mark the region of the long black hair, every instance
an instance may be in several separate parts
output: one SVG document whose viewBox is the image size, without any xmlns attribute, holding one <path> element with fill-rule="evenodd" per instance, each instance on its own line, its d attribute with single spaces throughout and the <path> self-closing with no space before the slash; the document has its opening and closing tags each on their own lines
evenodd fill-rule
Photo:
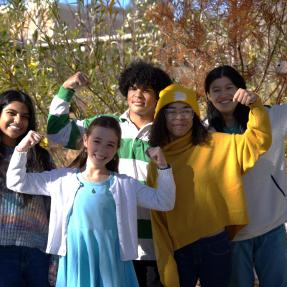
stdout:
<svg viewBox="0 0 287 287">
<path fill-rule="evenodd" d="M 34 105 L 32 100 L 30 96 L 22 91 L 14 90 L 8 90 L 0 93 L 0 115 L 4 108 L 12 102 L 20 102 L 24 104 L 27 108 L 29 113 L 28 126 L 26 132 L 22 135 L 18 137 L 16 141 L 16 145 L 25 137 L 29 130 L 37 131 L 36 116 Z M 28 150 L 27 159 L 27 170 L 31 172 L 40 172 L 46 170 L 50 170 L 55 167 L 53 161 L 52 161 L 48 152 L 38 144 Z M 0 145 L 2 141 L 1 133 L 0 134 Z M 0 161 L 2 156 L 0 155 Z"/>
<path fill-rule="evenodd" d="M 210 91 L 210 87 L 213 82 L 214 81 L 222 77 L 226 77 L 238 88 L 246 89 L 246 83 L 244 79 L 237 70 L 232 67 L 228 65 L 224 65 L 216 68 L 210 71 L 207 75 L 205 81 L 205 92 L 207 96 Z M 214 106 L 211 101 L 207 99 L 207 117 L 209 124 L 209 126 L 215 128 L 216 131 L 222 132 L 225 126 L 225 122 L 223 117 L 221 113 Z M 235 109 L 233 114 L 235 119 L 238 124 L 240 129 L 243 131 L 247 128 L 248 117 L 250 108 L 246 106 L 238 103 Z"/>
<path fill-rule="evenodd" d="M 121 129 L 119 123 L 114 117 L 110 116 L 99 116 L 93 120 L 85 132 L 85 135 L 88 137 L 96 127 L 102 127 L 106 128 L 111 129 L 115 132 L 118 139 L 118 148 L 120 147 L 121 139 Z M 86 165 L 87 159 L 87 153 L 86 149 L 83 144 L 83 139 L 81 139 L 81 145 L 82 147 L 78 155 L 69 166 L 69 167 L 73 167 L 81 169 L 82 168 Z M 119 159 L 118 152 L 117 152 L 112 160 L 106 164 L 106 168 L 111 171 L 116 172 L 118 172 Z"/>
<path fill-rule="evenodd" d="M 36 118 L 34 105 L 32 100 L 29 95 L 21 91 L 15 90 L 8 90 L 0 93 L 0 116 L 4 108 L 12 102 L 20 102 L 24 104 L 27 108 L 29 114 L 28 125 L 27 129 L 23 135 L 19 136 L 16 140 L 16 145 L 26 136 L 29 130 L 37 130 Z M 48 151 L 40 146 L 41 145 L 37 144 L 28 150 L 26 167 L 28 172 L 40 172 L 53 169 L 55 166 L 53 161 Z M 24 206 L 28 205 L 33 195 L 23 194 L 18 194 L 16 195 L 23 198 Z M 3 167 L 0 172 L 2 179 L 6 181 L 6 168 L 8 167 Z M 7 155 L 0 153 L 0 161 L 2 161 Z M 1 131 L 0 133 L 0 146 L 3 146 Z"/>
<path fill-rule="evenodd" d="M 154 121 L 151 129 L 149 143 L 151 147 L 155 147 L 158 146 L 163 147 L 172 141 L 167 128 L 166 121 L 165 108 L 167 107 L 163 107 L 158 113 Z M 197 115 L 198 114 L 194 113 L 193 120 L 193 122 L 191 130 L 192 133 L 191 138 L 191 143 L 195 145 L 203 144 L 208 142 L 209 138 L 209 137 L 207 129 L 202 123 L 200 119 Z"/>
</svg>

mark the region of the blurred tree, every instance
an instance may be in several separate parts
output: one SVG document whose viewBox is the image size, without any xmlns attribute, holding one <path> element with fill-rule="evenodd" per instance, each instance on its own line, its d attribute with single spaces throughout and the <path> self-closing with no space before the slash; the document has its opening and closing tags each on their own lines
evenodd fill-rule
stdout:
<svg viewBox="0 0 287 287">
<path fill-rule="evenodd" d="M 176 80 L 188 86 L 195 88 L 199 96 L 203 96 L 203 82 L 207 72 L 218 64 L 229 64 L 236 67 L 244 76 L 249 86 L 260 94 L 263 99 L 271 103 L 284 101 L 286 94 L 286 78 L 275 73 L 276 64 L 281 60 L 287 60 L 287 2 L 283 0 L 262 1 L 250 0 L 160 0 L 156 1 L 146 0 L 131 0 L 128 7 L 124 9 L 117 0 L 77 0 L 73 6 L 50 0 L 10 0 L 6 6 L 0 6 L 0 91 L 10 88 L 22 89 L 32 96 L 36 103 L 40 129 L 45 132 L 48 108 L 53 96 L 67 77 L 80 70 L 87 74 L 91 81 L 91 86 L 76 96 L 72 106 L 72 111 L 76 117 L 81 118 L 97 113 L 121 113 L 126 107 L 125 99 L 118 93 L 117 78 L 120 73 L 132 60 L 140 58 L 157 63 L 167 70 Z M 65 155 L 59 153 L 60 160 L 64 160 Z"/>
<path fill-rule="evenodd" d="M 280 102 L 286 94 L 283 78 L 276 75 L 275 68 L 279 60 L 287 58 L 287 2 L 283 0 L 262 1 L 250 0 L 243 0 L 239 1 L 233 0 L 203 0 L 199 1 L 189 0 L 161 0 L 148 11 L 149 19 L 159 27 L 162 43 L 157 52 L 157 57 L 162 64 L 168 66 L 170 71 L 178 81 L 195 88 L 199 95 L 204 96 L 203 83 L 206 73 L 211 69 L 220 64 L 228 64 L 237 68 L 244 76 L 250 88 L 260 93 L 261 97 L 272 102 Z"/>
<path fill-rule="evenodd" d="M 134 3 L 133 9 L 125 10 L 115 1 L 102 1 L 92 0 L 87 4 L 83 1 L 76 1 L 78 5 L 65 5 L 56 1 L 49 1 L 33 0 L 29 1 L 13 0 L 1 10 L 0 19 L 0 91 L 10 88 L 22 89 L 32 96 L 37 106 L 39 125 L 43 132 L 46 128 L 46 120 L 51 99 L 65 79 L 77 71 L 81 71 L 87 74 L 91 81 L 90 86 L 75 97 L 71 110 L 76 117 L 81 118 L 98 113 L 122 113 L 126 107 L 126 101 L 118 92 L 117 78 L 121 71 L 132 60 L 138 58 L 150 60 L 156 43 L 152 25 L 148 25 L 139 12 L 145 10 L 141 4 Z M 60 161 L 65 160 L 65 155 L 59 153 Z M 137 4 L 140 9 L 134 9 Z"/>
</svg>

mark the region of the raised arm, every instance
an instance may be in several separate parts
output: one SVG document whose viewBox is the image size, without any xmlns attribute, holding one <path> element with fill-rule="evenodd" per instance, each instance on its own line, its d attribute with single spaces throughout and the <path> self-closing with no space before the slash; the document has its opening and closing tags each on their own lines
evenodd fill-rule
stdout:
<svg viewBox="0 0 287 287">
<path fill-rule="evenodd" d="M 21 193 L 33 194 L 38 195 L 50 195 L 49 190 L 54 190 L 51 188 L 49 188 L 49 184 L 54 181 L 51 179 L 56 175 L 54 171 L 49 171 L 38 173 L 27 173 L 26 171 L 27 153 L 30 148 L 41 140 L 41 135 L 33 131 L 29 131 L 28 133 L 22 140 L 15 149 L 10 161 L 9 166 L 7 171 L 6 182 L 8 188 L 14 191 Z"/>
<path fill-rule="evenodd" d="M 89 82 L 86 76 L 82 72 L 78 72 L 66 80 L 61 87 L 57 95 L 53 99 L 50 106 L 47 125 L 47 132 L 49 140 L 53 142 L 61 145 L 67 148 L 76 149 L 76 145 L 77 141 L 80 137 L 87 125 L 87 122 L 91 121 L 91 119 L 78 120 L 76 119 L 70 119 L 69 116 L 70 103 L 74 94 L 75 94 L 75 90 L 86 86 Z"/>
<path fill-rule="evenodd" d="M 262 104 L 258 96 L 251 92 L 241 89 L 234 95 L 235 100 L 243 104 L 249 105 L 250 109 L 249 115 L 249 119 L 247 124 L 247 128 L 244 134 L 242 135 L 239 134 L 233 135 L 234 145 L 236 149 L 237 159 L 239 164 L 241 168 L 241 172 L 244 173 L 248 170 L 254 166 L 260 155 L 261 155 L 267 151 L 271 145 L 272 139 L 271 127 L 268 113 Z"/>
<path fill-rule="evenodd" d="M 148 154 L 152 161 L 152 164 L 156 165 L 158 172 L 157 185 L 156 183 L 155 189 L 137 182 L 137 186 L 135 189 L 137 193 L 137 201 L 138 205 L 146 208 L 165 211 L 173 209 L 175 202 L 175 185 L 173 177 L 172 170 L 167 163 L 163 153 L 159 147 L 148 148 Z"/>
</svg>

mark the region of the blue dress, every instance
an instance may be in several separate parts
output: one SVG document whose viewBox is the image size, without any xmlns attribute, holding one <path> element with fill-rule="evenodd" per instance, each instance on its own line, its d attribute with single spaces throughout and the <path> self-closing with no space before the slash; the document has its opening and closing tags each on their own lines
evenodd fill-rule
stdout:
<svg viewBox="0 0 287 287">
<path fill-rule="evenodd" d="M 78 177 L 82 184 L 76 195 L 73 206 L 68 225 L 67 242 L 67 252 L 66 256 L 60 258 L 56 287 L 138 287 L 138 284 L 132 261 L 122 261 L 120 257 L 119 241 L 117 228 L 115 203 L 109 188 L 113 179 L 112 175 L 105 181 L 100 183 L 86 182 L 79 172 Z"/>
</svg>

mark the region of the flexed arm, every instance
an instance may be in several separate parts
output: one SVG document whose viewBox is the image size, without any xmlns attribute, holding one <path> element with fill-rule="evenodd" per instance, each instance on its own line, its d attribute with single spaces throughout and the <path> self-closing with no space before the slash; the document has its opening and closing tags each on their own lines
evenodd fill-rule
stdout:
<svg viewBox="0 0 287 287">
<path fill-rule="evenodd" d="M 52 182 L 52 177 L 55 176 L 55 170 L 36 173 L 26 173 L 27 154 L 28 150 L 36 144 L 42 139 L 42 136 L 38 133 L 34 131 L 29 131 L 27 134 L 16 147 L 10 161 L 9 166 L 7 171 L 6 182 L 8 188 L 14 191 L 21 193 L 33 194 L 38 195 L 50 195 L 50 194 L 49 183 Z"/>
<path fill-rule="evenodd" d="M 147 169 L 150 169 L 152 165 L 156 166 L 158 171 L 157 183 L 153 186 L 154 188 L 144 185 L 137 181 L 133 179 L 135 182 L 135 190 L 137 194 L 137 204 L 143 207 L 151 209 L 160 210 L 170 210 L 174 208 L 175 200 L 175 185 L 172 171 L 171 167 L 167 163 L 165 157 L 160 147 L 154 147 L 148 149 L 148 154 L 152 161 Z"/>
<path fill-rule="evenodd" d="M 87 77 L 81 72 L 77 72 L 77 73 L 67 79 L 63 84 L 60 89 L 58 93 L 53 99 L 50 106 L 48 119 L 47 126 L 47 132 L 49 140 L 53 142 L 61 145 L 68 148 L 76 149 L 76 144 L 81 135 L 84 131 L 87 121 L 90 121 L 90 119 L 79 120 L 77 119 L 69 119 L 70 100 L 71 101 L 76 89 L 82 88 L 88 85 L 89 81 Z"/>
<path fill-rule="evenodd" d="M 247 129 L 243 135 L 238 134 L 234 135 L 236 151 L 237 155 L 238 162 L 241 167 L 242 174 L 244 173 L 252 167 L 254 166 L 260 155 L 266 152 L 269 148 L 271 144 L 272 140 L 271 127 L 269 117 L 267 112 L 261 102 L 258 96 L 252 92 L 242 89 L 238 89 L 234 96 L 233 100 L 245 105 L 249 105 L 250 109 L 249 116 L 249 120 L 247 124 Z"/>
</svg>

